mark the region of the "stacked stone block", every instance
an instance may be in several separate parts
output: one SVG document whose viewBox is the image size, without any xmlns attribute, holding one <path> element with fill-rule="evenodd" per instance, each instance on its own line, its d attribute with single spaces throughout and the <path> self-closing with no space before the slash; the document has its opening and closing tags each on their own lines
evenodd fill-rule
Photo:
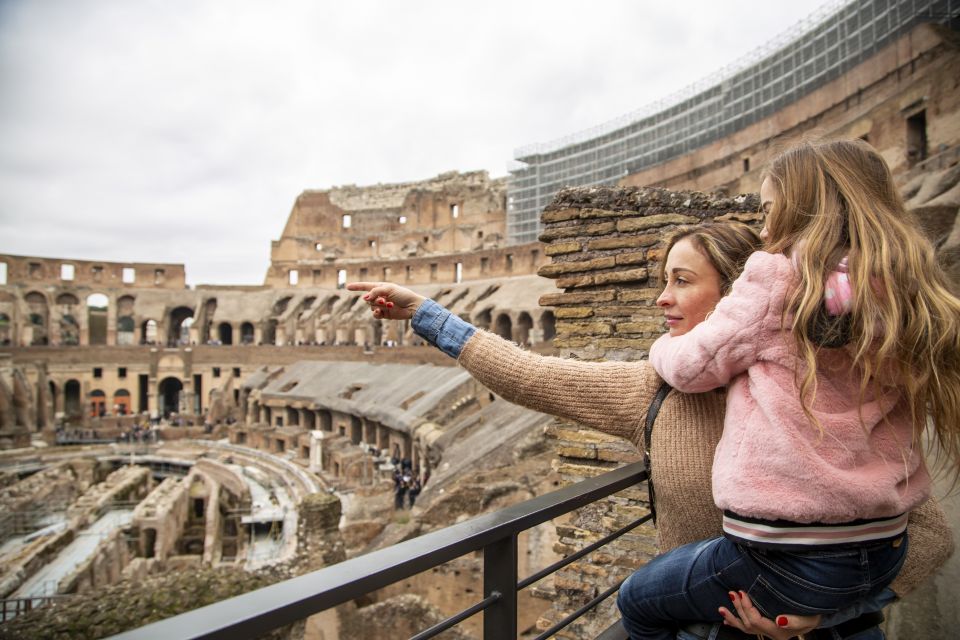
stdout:
<svg viewBox="0 0 960 640">
<path fill-rule="evenodd" d="M 542 213 L 544 229 L 540 237 L 552 262 L 540 269 L 539 275 L 554 279 L 561 292 L 542 296 L 539 304 L 555 308 L 557 334 L 553 344 L 564 356 L 587 360 L 644 360 L 652 343 L 664 330 L 661 312 L 655 304 L 660 291 L 659 270 L 666 239 L 681 226 L 731 221 L 761 226 L 757 195 L 725 196 L 650 188 L 585 187 L 564 189 Z M 553 605 L 537 625 L 544 630 L 630 574 L 656 553 L 656 531 L 647 523 L 554 575 L 553 586 L 540 586 L 536 593 L 552 600 Z M 558 457 L 555 464 L 564 484 L 572 484 L 642 458 L 631 443 L 570 422 L 559 421 L 548 429 L 548 436 L 554 440 Z M 639 485 L 572 513 L 556 527 L 560 539 L 554 550 L 567 556 L 648 513 L 646 488 Z M 610 598 L 594 611 L 560 632 L 558 638 L 596 638 L 617 616 L 614 598 Z M 645 414 L 648 407 L 636 407 L 637 412 Z"/>
</svg>

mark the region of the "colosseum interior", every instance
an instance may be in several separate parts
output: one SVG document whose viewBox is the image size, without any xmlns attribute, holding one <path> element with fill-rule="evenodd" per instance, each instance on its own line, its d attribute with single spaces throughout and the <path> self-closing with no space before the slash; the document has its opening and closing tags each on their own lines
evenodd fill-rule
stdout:
<svg viewBox="0 0 960 640">
<path fill-rule="evenodd" d="M 915 212 L 960 290 L 960 36 L 946 25 L 910 22 L 895 36 L 801 96 L 712 141 L 592 187 L 581 185 L 555 193 L 537 219 L 537 241 L 512 242 L 513 184 L 524 176 L 492 179 L 484 172 L 452 172 L 414 183 L 302 191 L 295 199 L 261 285 L 187 287 L 185 265 L 104 262 L 0 254 L 0 595 L 4 600 L 0 637 L 102 637 L 349 558 L 518 502 L 639 457 L 626 442 L 587 436 L 576 425 L 509 404 L 488 391 L 445 355 L 423 344 L 406 322 L 373 320 L 360 296 L 343 288 L 351 280 L 392 280 L 416 289 L 473 323 L 539 353 L 591 359 L 640 359 L 662 328 L 655 303 L 661 239 L 678 226 L 722 218 L 759 223 L 755 195 L 761 169 L 776 150 L 804 136 L 862 138 L 880 150 L 894 171 L 908 208 Z M 284 635 L 327 640 L 402 636 L 475 602 L 480 559 L 467 557 L 310 618 Z M 520 629 L 530 638 L 593 596 L 600 585 L 654 552 L 653 532 L 644 526 L 629 546 L 612 550 L 613 561 L 588 561 L 521 596 Z M 548 565 L 612 523 L 595 530 L 573 515 L 533 529 L 520 537 L 521 574 Z M 888 638 L 909 638 L 925 608 L 908 599 L 888 614 Z M 596 637 L 612 618 L 608 606 L 558 635 L 571 638 Z M 917 599 L 933 600 L 957 593 L 958 568 Z M 469 620 L 444 637 L 477 638 L 478 622 Z M 938 630 L 958 614 L 941 608 L 923 629 Z M 623 499 L 645 507 L 645 497 Z"/>
</svg>

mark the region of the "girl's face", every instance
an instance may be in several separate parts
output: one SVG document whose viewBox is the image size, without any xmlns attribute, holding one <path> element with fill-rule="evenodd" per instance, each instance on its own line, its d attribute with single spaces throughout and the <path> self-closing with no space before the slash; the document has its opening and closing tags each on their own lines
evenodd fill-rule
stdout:
<svg viewBox="0 0 960 640">
<path fill-rule="evenodd" d="M 721 299 L 721 275 L 691 239 L 685 237 L 674 245 L 667 256 L 666 267 L 667 284 L 656 302 L 663 309 L 670 336 L 679 336 L 688 332 L 703 321 Z"/>
<path fill-rule="evenodd" d="M 765 216 L 765 223 L 760 235 L 761 241 L 768 242 L 769 234 L 766 221 L 771 209 L 778 194 L 771 179 L 768 177 L 763 180 L 760 189 L 761 208 Z"/>
</svg>

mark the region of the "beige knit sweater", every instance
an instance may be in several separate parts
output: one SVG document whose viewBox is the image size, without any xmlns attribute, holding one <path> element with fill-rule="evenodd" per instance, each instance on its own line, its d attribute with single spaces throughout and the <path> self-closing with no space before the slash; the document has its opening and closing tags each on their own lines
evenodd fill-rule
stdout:
<svg viewBox="0 0 960 640">
<path fill-rule="evenodd" d="M 648 362 L 583 362 L 570 359 L 541 356 L 524 350 L 498 336 L 478 329 L 461 351 L 459 363 L 488 388 L 509 401 L 542 412 L 573 420 L 601 431 L 625 438 L 641 449 L 646 411 L 662 381 Z M 691 542 L 721 535 L 721 512 L 715 507 L 711 490 L 711 470 L 714 452 L 722 431 L 726 394 L 717 391 L 698 394 L 685 394 L 672 391 L 663 402 L 653 429 L 651 460 L 657 503 L 659 545 L 663 551 Z M 909 522 L 910 544 L 905 566 L 891 588 L 901 597 L 915 588 L 943 564 L 953 551 L 952 535 L 941 507 L 932 498 L 911 513 Z"/>
</svg>

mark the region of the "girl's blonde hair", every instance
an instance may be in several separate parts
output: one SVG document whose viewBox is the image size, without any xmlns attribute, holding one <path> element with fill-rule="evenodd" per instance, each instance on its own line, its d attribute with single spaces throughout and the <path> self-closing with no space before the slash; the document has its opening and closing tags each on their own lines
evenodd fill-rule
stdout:
<svg viewBox="0 0 960 640">
<path fill-rule="evenodd" d="M 861 400 L 872 390 L 897 389 L 909 406 L 916 445 L 930 418 L 941 452 L 954 464 L 951 475 L 956 484 L 960 469 L 960 371 L 960 300 L 950 293 L 948 281 L 936 259 L 933 245 L 919 230 L 918 222 L 906 211 L 885 161 L 871 146 L 859 140 L 801 144 L 775 157 L 764 174 L 778 194 L 766 218 L 768 252 L 793 253 L 801 273 L 801 284 L 789 298 L 786 310 L 794 316 L 791 330 L 806 366 L 799 388 L 806 416 L 819 426 L 808 406 L 816 394 L 816 342 L 810 334 L 823 304 L 825 279 L 844 256 L 848 256 L 850 282 L 853 294 L 849 326 L 854 367 L 862 375 Z"/>
<path fill-rule="evenodd" d="M 733 282 L 739 277 L 747 260 L 751 254 L 762 248 L 762 241 L 755 230 L 742 223 L 730 222 L 708 224 L 680 228 L 668 239 L 660 265 L 660 282 L 665 285 L 667 281 L 666 266 L 666 257 L 678 242 L 685 239 L 690 239 L 700 252 L 704 254 L 720 275 L 721 295 L 728 294 Z"/>
</svg>

